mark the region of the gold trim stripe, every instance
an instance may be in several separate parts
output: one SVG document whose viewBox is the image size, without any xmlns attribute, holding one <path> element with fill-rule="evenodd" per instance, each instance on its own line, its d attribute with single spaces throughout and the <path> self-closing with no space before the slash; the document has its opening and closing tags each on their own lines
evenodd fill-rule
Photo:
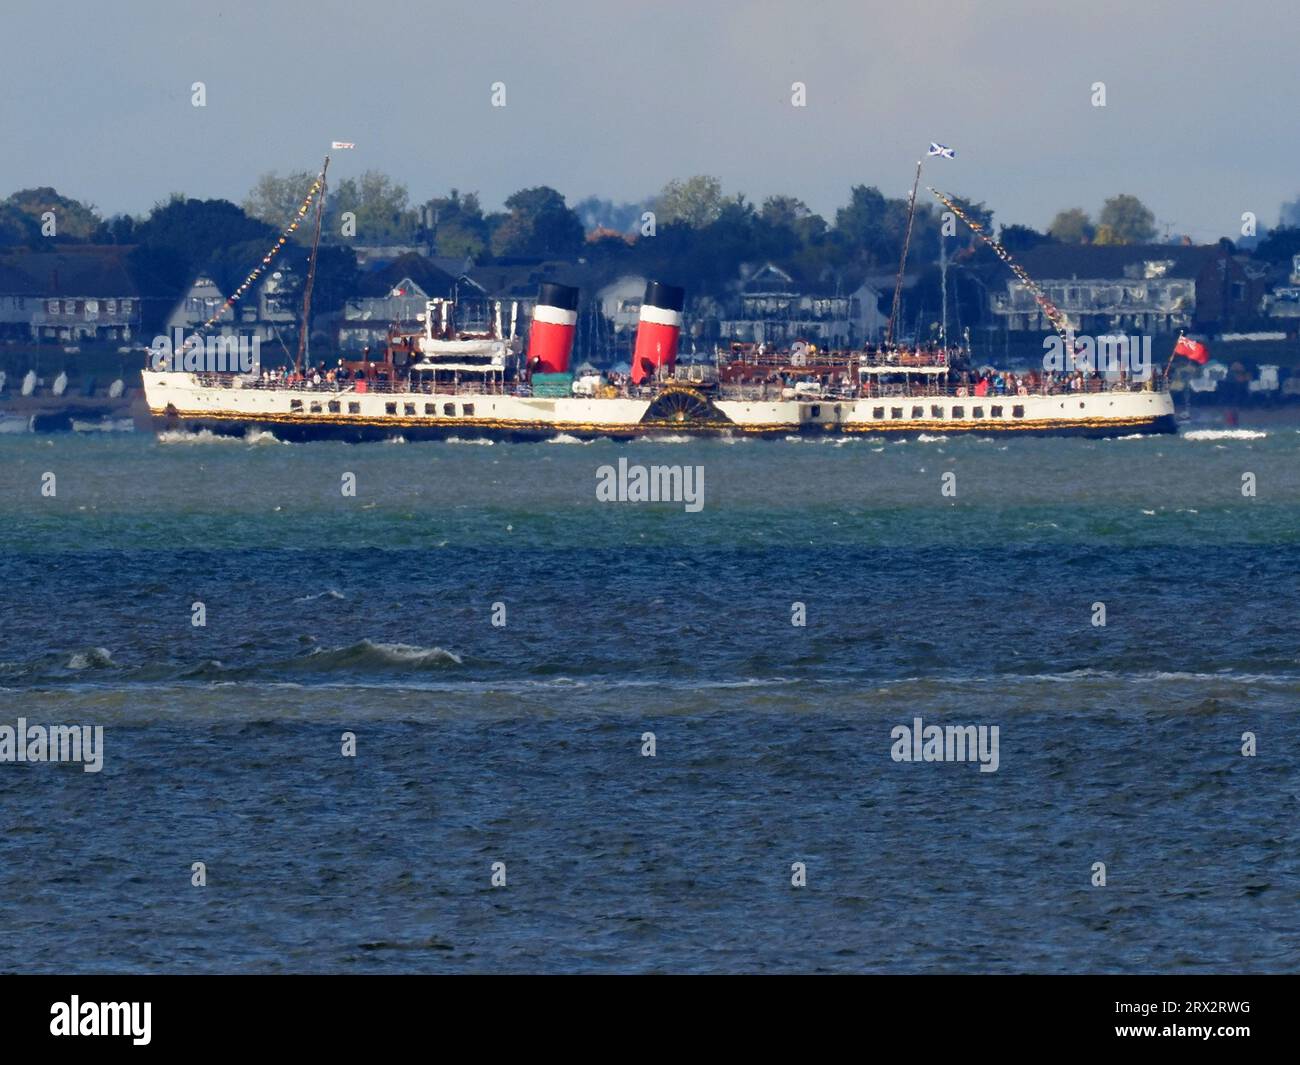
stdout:
<svg viewBox="0 0 1300 1065">
<path fill-rule="evenodd" d="M 1164 415 L 1101 418 L 920 420 L 904 419 L 878 422 L 788 423 L 751 425 L 711 422 L 646 421 L 631 423 L 578 423 L 479 418 L 416 417 L 387 415 L 380 419 L 366 416 L 320 413 L 269 413 L 256 415 L 210 411 L 174 411 L 150 407 L 152 416 L 164 419 L 233 421 L 260 424 L 268 423 L 307 426 L 349 426 L 369 428 L 479 428 L 522 431 L 595 433 L 609 436 L 655 431 L 698 433 L 739 432 L 746 433 L 794 433 L 817 429 L 827 434 L 868 435 L 905 431 L 937 432 L 1012 431 L 1088 428 L 1134 428 L 1154 426 Z"/>
</svg>

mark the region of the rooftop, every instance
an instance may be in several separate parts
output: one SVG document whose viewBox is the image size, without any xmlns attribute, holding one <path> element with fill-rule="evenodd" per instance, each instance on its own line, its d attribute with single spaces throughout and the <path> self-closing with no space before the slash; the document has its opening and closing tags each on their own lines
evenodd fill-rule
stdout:
<svg viewBox="0 0 1300 1065">
<path fill-rule="evenodd" d="M 141 292 L 126 261 L 134 246 L 118 245 L 65 245 L 54 251 L 36 251 L 20 249 L 0 253 L 0 295 L 15 295 L 108 298 L 140 296 Z"/>
</svg>

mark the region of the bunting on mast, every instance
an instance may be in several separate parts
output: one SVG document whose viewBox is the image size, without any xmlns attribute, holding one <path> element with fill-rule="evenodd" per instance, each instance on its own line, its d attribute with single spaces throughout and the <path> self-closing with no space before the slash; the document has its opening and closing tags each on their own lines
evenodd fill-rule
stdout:
<svg viewBox="0 0 1300 1065">
<path fill-rule="evenodd" d="M 277 240 L 260 262 L 246 277 L 215 313 L 195 331 L 195 335 L 202 334 L 212 327 L 247 291 L 261 275 L 305 219 L 312 203 L 323 188 L 324 178 L 324 167 L 321 172 L 313 182 L 306 196 L 302 201 L 288 225 L 282 230 Z"/>
<path fill-rule="evenodd" d="M 972 218 L 948 197 L 933 187 L 927 186 L 927 190 L 967 225 L 978 238 L 994 251 L 998 258 L 1006 264 L 1031 294 L 1058 334 L 1066 341 L 1067 349 L 1073 353 L 1073 332 L 1063 314 L 1046 295 L 1040 286 L 1031 278 L 998 241 L 985 232 L 983 226 Z"/>
</svg>

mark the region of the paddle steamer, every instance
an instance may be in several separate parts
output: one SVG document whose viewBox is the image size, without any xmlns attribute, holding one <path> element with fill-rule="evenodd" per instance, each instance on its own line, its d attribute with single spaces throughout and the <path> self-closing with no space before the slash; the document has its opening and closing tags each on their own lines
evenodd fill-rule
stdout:
<svg viewBox="0 0 1300 1065">
<path fill-rule="evenodd" d="M 779 353 L 741 344 L 716 353 L 710 363 L 678 362 L 684 290 L 651 280 L 642 303 L 629 374 L 615 376 L 575 375 L 570 365 L 580 293 L 568 286 L 544 282 L 530 315 L 518 302 L 492 301 L 476 319 L 452 299 L 429 300 L 415 332 L 391 328 L 383 352 L 313 370 L 306 354 L 311 297 L 329 159 L 280 241 L 226 304 L 227 309 L 277 253 L 316 197 L 316 231 L 304 293 L 302 330 L 292 373 L 220 373 L 202 369 L 197 348 L 163 366 L 155 359 L 142 375 L 151 419 L 159 430 L 209 431 L 233 436 L 266 429 L 283 440 L 337 440 L 488 438 L 535 440 L 560 436 L 629 438 L 660 434 L 763 436 L 820 435 L 991 434 L 1107 436 L 1177 431 L 1165 374 L 1134 381 L 1123 374 L 1001 373 L 971 366 L 966 350 L 893 343 L 893 333 L 911 229 L 910 214 L 886 343 L 853 351 L 826 352 L 802 343 Z M 1036 289 L 1001 246 L 967 218 L 967 224 Z M 1037 292 L 1049 317 L 1063 334 L 1059 313 Z M 932 189 L 955 212 L 961 209 Z"/>
<path fill-rule="evenodd" d="M 429 300 L 419 333 L 391 332 L 383 353 L 374 359 L 343 360 L 323 377 L 318 370 L 266 376 L 146 369 L 145 394 L 156 428 L 240 435 L 265 429 L 286 440 L 334 439 L 358 442 L 400 436 L 407 440 L 481 437 L 531 441 L 557 436 L 630 438 L 658 434 L 762 436 L 823 435 L 993 434 L 1106 436 L 1176 431 L 1174 407 L 1162 377 L 1133 382 L 1118 375 L 1058 375 L 977 372 L 961 349 L 909 350 L 894 346 L 830 353 L 802 346 L 780 353 L 737 344 L 706 363 L 677 361 L 681 290 L 650 283 L 629 375 L 574 375 L 569 366 L 577 292 L 559 285 L 542 285 L 526 352 L 519 333 L 520 307 L 496 301 L 487 330 L 458 329 L 456 305 L 447 300 Z"/>
</svg>

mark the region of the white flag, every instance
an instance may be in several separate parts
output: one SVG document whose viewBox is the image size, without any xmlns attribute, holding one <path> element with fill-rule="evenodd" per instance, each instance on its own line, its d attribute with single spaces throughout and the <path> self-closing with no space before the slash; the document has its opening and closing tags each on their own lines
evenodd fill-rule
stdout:
<svg viewBox="0 0 1300 1065">
<path fill-rule="evenodd" d="M 334 141 L 332 144 L 332 150 L 351 149 L 355 149 L 355 143 L 353 142 Z"/>
<path fill-rule="evenodd" d="M 955 151 L 948 147 L 931 141 L 928 152 L 928 156 L 941 156 L 951 159 L 955 158 Z"/>
</svg>

